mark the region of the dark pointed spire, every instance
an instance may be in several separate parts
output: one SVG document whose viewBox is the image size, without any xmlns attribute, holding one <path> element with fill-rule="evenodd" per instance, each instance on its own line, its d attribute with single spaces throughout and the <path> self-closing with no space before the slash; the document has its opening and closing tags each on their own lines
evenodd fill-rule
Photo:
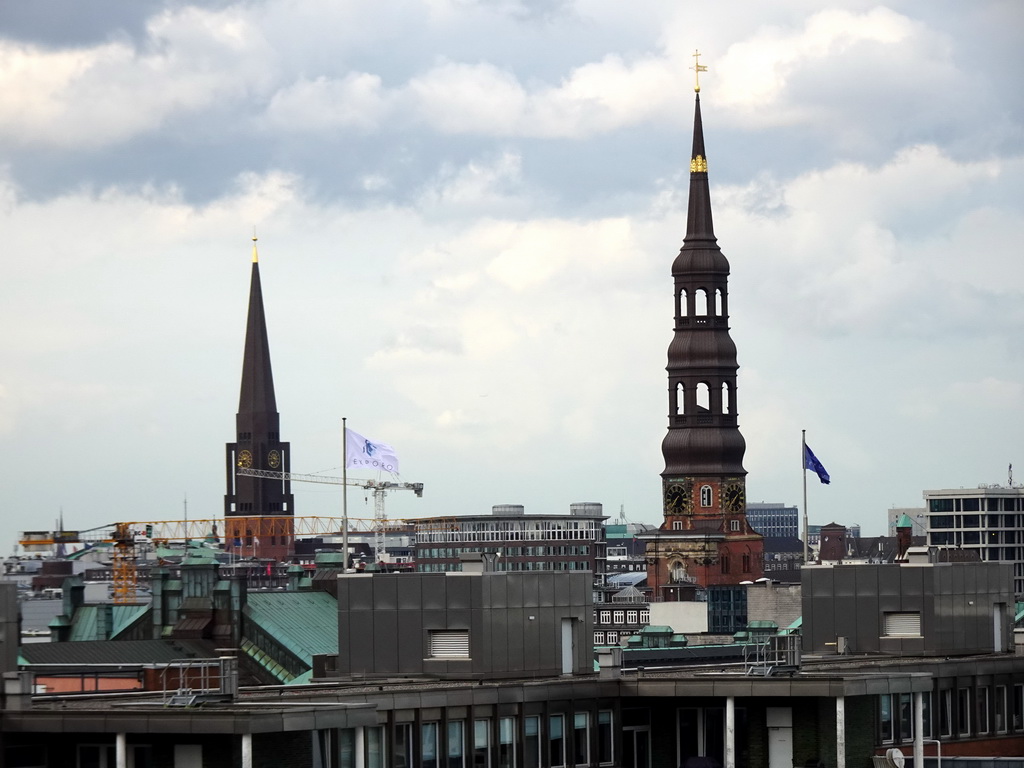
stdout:
<svg viewBox="0 0 1024 768">
<path fill-rule="evenodd" d="M 699 93 L 695 97 L 695 111 L 690 170 L 690 183 L 686 241 L 697 240 L 716 240 L 714 233 L 709 188 L 707 158 L 704 145 Z"/>
<path fill-rule="evenodd" d="M 253 256 L 247 324 L 244 353 L 239 408 L 239 414 L 270 413 L 277 413 L 266 321 L 263 302 L 256 244 L 256 237 L 253 237 Z"/>
</svg>

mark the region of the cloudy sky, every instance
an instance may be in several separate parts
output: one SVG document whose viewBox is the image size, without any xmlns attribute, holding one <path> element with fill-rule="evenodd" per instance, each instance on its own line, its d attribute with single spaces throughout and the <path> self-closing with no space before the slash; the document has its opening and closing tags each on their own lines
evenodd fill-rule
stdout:
<svg viewBox="0 0 1024 768">
<path fill-rule="evenodd" d="M 399 450 L 403 480 L 425 483 L 423 499 L 395 493 L 388 502 L 391 517 L 488 512 L 495 503 L 523 503 L 529 512 L 564 512 L 575 501 L 601 501 L 609 514 L 652 523 L 660 517 L 661 441 L 667 425 L 666 351 L 673 329 L 670 267 L 684 233 L 695 48 L 703 52 L 702 103 L 716 230 L 731 265 L 731 322 L 740 362 L 738 403 L 750 499 L 801 504 L 800 429 L 833 476 L 831 487 L 810 483 L 810 522 L 860 523 L 869 534 L 882 534 L 889 506 L 920 506 L 923 489 L 1006 484 L 1008 463 L 1024 478 L 1024 87 L 1024 7 L 1016 0 L 904 2 L 681 2 L 674 0 L 282 0 L 220 2 L 36 0 L 4 3 L 0 13 L 0 480 L 0 546 L 12 546 L 19 530 L 48 527 L 62 509 L 68 527 L 182 518 L 216 517 L 222 509 L 225 443 L 234 433 L 254 226 L 257 232 L 281 423 L 297 472 L 339 472 L 342 422 Z M 336 487 L 295 484 L 297 513 L 333 516 L 342 506 Z M 358 489 L 349 498 L 353 516 L 372 515 Z"/>
</svg>

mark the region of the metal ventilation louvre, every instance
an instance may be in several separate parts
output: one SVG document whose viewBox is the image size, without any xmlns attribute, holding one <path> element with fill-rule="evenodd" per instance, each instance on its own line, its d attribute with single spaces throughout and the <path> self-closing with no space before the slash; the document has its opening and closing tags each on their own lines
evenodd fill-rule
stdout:
<svg viewBox="0 0 1024 768">
<path fill-rule="evenodd" d="M 884 617 L 884 636 L 908 636 L 917 637 L 921 636 L 921 617 L 919 612 L 905 612 L 901 613 L 886 613 Z"/>
<path fill-rule="evenodd" d="M 431 658 L 469 658 L 469 630 L 456 630 L 452 631 L 429 631 L 429 654 Z"/>
</svg>

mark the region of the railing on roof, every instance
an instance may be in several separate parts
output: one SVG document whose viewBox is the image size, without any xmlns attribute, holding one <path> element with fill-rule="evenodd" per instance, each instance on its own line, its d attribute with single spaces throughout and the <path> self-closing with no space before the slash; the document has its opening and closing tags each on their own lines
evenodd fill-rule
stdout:
<svg viewBox="0 0 1024 768">
<path fill-rule="evenodd" d="M 158 665 L 163 704 L 167 707 L 185 707 L 194 706 L 205 701 L 233 700 L 238 694 L 238 660 L 234 657 L 224 656 L 217 659 L 181 659 Z"/>
<path fill-rule="evenodd" d="M 774 634 L 759 641 L 755 640 L 744 645 L 744 654 L 745 674 L 750 675 L 773 676 L 779 674 L 792 674 L 799 670 L 801 663 L 801 635 L 780 635 Z M 755 638 L 757 633 L 751 633 Z"/>
</svg>

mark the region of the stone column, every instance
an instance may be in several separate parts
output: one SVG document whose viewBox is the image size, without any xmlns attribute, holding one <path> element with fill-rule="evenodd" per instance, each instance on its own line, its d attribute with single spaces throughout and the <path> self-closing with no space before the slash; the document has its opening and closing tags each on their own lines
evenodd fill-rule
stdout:
<svg viewBox="0 0 1024 768">
<path fill-rule="evenodd" d="M 725 768 L 736 768 L 735 731 L 735 697 L 730 696 L 726 699 L 725 722 Z"/>
</svg>

